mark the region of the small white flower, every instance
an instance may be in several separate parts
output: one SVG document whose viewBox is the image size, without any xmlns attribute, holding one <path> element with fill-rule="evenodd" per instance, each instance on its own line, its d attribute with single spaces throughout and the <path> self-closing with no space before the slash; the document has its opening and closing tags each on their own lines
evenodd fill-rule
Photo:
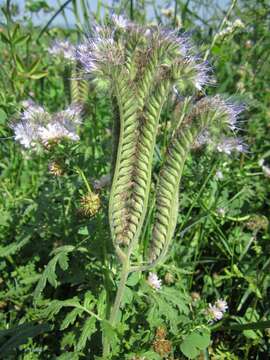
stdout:
<svg viewBox="0 0 270 360">
<path fill-rule="evenodd" d="M 77 134 L 77 129 L 81 122 L 81 116 L 82 107 L 78 104 L 73 104 L 65 110 L 51 115 L 45 111 L 43 107 L 31 102 L 25 104 L 25 110 L 22 112 L 20 121 L 16 123 L 10 124 L 15 136 L 14 137 L 24 148 L 35 148 L 38 143 L 46 145 L 51 141 L 59 141 L 64 138 L 74 141 L 78 141 L 79 137 Z"/>
<path fill-rule="evenodd" d="M 66 59 L 69 60 L 74 61 L 75 59 L 75 48 L 69 41 L 65 40 L 56 40 L 48 51 L 51 55 L 57 56 L 61 56 Z"/>
<path fill-rule="evenodd" d="M 227 311 L 228 307 L 228 305 L 226 301 L 222 299 L 218 299 L 215 303 L 215 306 L 223 313 L 225 313 Z"/>
<path fill-rule="evenodd" d="M 218 170 L 215 175 L 215 178 L 218 180 L 222 180 L 224 178 L 223 174 L 221 170 Z"/>
<path fill-rule="evenodd" d="M 129 24 L 128 20 L 121 15 L 117 15 L 115 14 L 113 15 L 112 16 L 112 21 L 114 22 L 115 26 L 119 28 L 120 29 L 125 29 L 128 25 Z"/>
<path fill-rule="evenodd" d="M 237 27 L 240 28 L 244 28 L 245 26 L 245 25 L 242 21 L 242 20 L 238 18 L 238 19 L 235 20 L 233 24 L 233 25 L 236 29 Z"/>
<path fill-rule="evenodd" d="M 245 144 L 243 143 L 241 139 L 237 138 L 224 138 L 218 143 L 216 148 L 218 152 L 222 152 L 228 155 L 230 155 L 233 151 L 242 152 L 246 152 L 247 148 Z"/>
<path fill-rule="evenodd" d="M 207 311 L 208 315 L 210 316 L 211 320 L 216 321 L 222 319 L 223 315 L 223 312 L 215 305 L 209 304 Z"/>
<path fill-rule="evenodd" d="M 67 138 L 74 141 L 78 141 L 79 140 L 79 136 L 74 132 L 70 131 L 60 123 L 50 123 L 45 127 L 40 127 L 38 132 L 41 140 L 46 146 L 50 141 L 58 141 L 64 138 Z"/>
<path fill-rule="evenodd" d="M 18 142 L 24 147 L 28 149 L 35 146 L 35 142 L 37 139 L 37 129 L 32 126 L 31 124 L 22 122 L 20 122 L 13 126 L 14 133 L 15 135 L 14 139 Z"/>
<path fill-rule="evenodd" d="M 58 113 L 58 117 L 62 118 L 64 122 L 70 122 L 70 120 L 73 124 L 80 125 L 82 122 L 81 114 L 83 110 L 83 106 L 79 104 L 75 103 L 73 104 L 72 104 L 66 109 Z"/>
<path fill-rule="evenodd" d="M 218 208 L 217 211 L 218 215 L 222 217 L 224 217 L 226 213 L 226 210 L 223 208 Z"/>
<path fill-rule="evenodd" d="M 151 35 L 152 37 L 152 29 L 150 28 L 146 28 L 146 29 L 144 34 L 146 38 L 150 38 Z"/>
<path fill-rule="evenodd" d="M 217 35 L 219 37 L 224 37 L 233 33 L 236 29 L 245 28 L 245 24 L 243 23 L 241 19 L 236 19 L 233 23 L 229 21 L 227 21 L 227 27 L 220 31 Z"/>
<path fill-rule="evenodd" d="M 148 283 L 152 288 L 156 290 L 160 290 L 162 285 L 162 280 L 158 278 L 157 274 L 155 273 L 150 272 L 148 278 Z"/>
<path fill-rule="evenodd" d="M 32 99 L 28 99 L 23 101 L 22 100 L 21 104 L 23 107 L 24 108 L 28 108 L 32 106 L 35 106 L 35 104 L 33 100 Z"/>
</svg>

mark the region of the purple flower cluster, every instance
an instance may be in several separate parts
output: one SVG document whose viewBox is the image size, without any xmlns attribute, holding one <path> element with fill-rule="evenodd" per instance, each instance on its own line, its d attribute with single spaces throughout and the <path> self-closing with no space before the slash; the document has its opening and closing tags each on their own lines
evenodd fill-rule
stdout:
<svg viewBox="0 0 270 360">
<path fill-rule="evenodd" d="M 82 109 L 80 105 L 74 104 L 70 105 L 67 109 L 51 115 L 42 107 L 36 104 L 31 99 L 23 102 L 24 109 L 21 114 L 19 121 L 12 123 L 11 126 L 14 132 L 14 139 L 27 149 L 36 149 L 38 144 L 46 146 L 52 142 L 57 142 L 65 138 L 74 141 L 78 141 L 79 137 L 77 133 L 78 127 L 81 123 L 81 118 L 80 116 Z"/>
<path fill-rule="evenodd" d="M 209 72 L 210 68 L 206 62 L 202 61 L 200 57 L 196 55 L 194 49 L 191 45 L 187 35 L 179 35 L 177 31 L 165 29 L 159 26 L 144 26 L 138 25 L 120 16 L 113 15 L 110 24 L 93 26 L 92 30 L 83 43 L 78 45 L 76 53 L 77 60 L 82 66 L 87 74 L 110 76 L 116 67 L 125 64 L 132 43 L 136 40 L 141 49 L 136 52 L 135 58 L 140 62 L 139 56 L 140 52 L 142 57 L 146 54 L 163 49 L 171 64 L 184 69 L 179 76 L 198 90 L 202 90 L 203 86 L 210 82 Z"/>
</svg>

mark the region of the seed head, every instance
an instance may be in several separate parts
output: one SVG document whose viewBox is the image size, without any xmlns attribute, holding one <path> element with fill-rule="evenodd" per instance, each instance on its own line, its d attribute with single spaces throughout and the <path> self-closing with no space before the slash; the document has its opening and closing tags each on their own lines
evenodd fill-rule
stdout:
<svg viewBox="0 0 270 360">
<path fill-rule="evenodd" d="M 175 282 L 175 278 L 174 278 L 173 274 L 172 274 L 169 272 L 168 271 L 165 275 L 164 280 L 166 284 L 170 285 L 174 283 Z"/>
<path fill-rule="evenodd" d="M 163 326 L 159 326 L 156 331 L 155 340 L 153 343 L 153 347 L 155 352 L 159 354 L 159 355 L 163 357 L 168 356 L 168 355 L 172 350 L 172 345 L 170 341 L 168 340 L 166 340 L 166 328 L 164 328 Z"/>
<path fill-rule="evenodd" d="M 165 327 L 163 326 L 159 326 L 158 328 L 157 326 L 155 337 L 157 339 L 165 339 L 167 334 L 167 331 Z"/>
<path fill-rule="evenodd" d="M 174 9 L 171 7 L 167 8 L 165 8 L 161 9 L 162 16 L 163 15 L 166 17 L 170 18 L 172 17 L 174 13 Z"/>
<path fill-rule="evenodd" d="M 99 210 L 101 206 L 101 201 L 99 195 L 95 193 L 89 192 L 81 198 L 80 203 L 80 212 L 85 216 L 94 216 Z"/>
<path fill-rule="evenodd" d="M 51 161 L 53 162 L 49 163 L 48 167 L 49 169 L 49 173 L 53 175 L 58 177 L 63 175 L 63 169 L 60 163 L 59 163 L 55 161 Z"/>
<path fill-rule="evenodd" d="M 191 292 L 191 297 L 194 302 L 198 301 L 198 299 L 199 301 L 201 297 L 199 293 L 197 292 Z"/>
<path fill-rule="evenodd" d="M 250 39 L 246 41 L 245 44 L 245 48 L 247 49 L 251 49 L 253 47 L 253 43 Z"/>
<path fill-rule="evenodd" d="M 262 215 L 253 215 L 248 221 L 246 224 L 246 227 L 250 230 L 255 231 L 262 230 L 266 230 L 268 227 L 269 223 L 268 218 Z"/>
</svg>

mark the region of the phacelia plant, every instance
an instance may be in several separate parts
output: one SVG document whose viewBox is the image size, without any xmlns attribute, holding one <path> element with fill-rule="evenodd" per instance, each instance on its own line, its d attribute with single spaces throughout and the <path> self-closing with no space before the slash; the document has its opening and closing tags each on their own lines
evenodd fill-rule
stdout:
<svg viewBox="0 0 270 360">
<path fill-rule="evenodd" d="M 109 204 L 109 218 L 112 240 L 117 254 L 122 264 L 122 273 L 116 298 L 110 314 L 110 321 L 113 326 L 116 321 L 126 281 L 130 272 L 148 269 L 163 261 L 171 244 L 177 222 L 179 187 L 185 161 L 193 147 L 205 145 L 220 152 L 229 154 L 233 151 L 244 151 L 245 147 L 241 140 L 228 134 L 237 130 L 236 119 L 242 108 L 232 104 L 218 95 L 209 97 L 204 95 L 203 86 L 212 82 L 209 65 L 201 60 L 195 51 L 186 35 L 180 35 L 174 31 L 164 29 L 158 26 L 140 26 L 115 15 L 109 24 L 102 26 L 95 25 L 84 43 L 78 46 L 77 57 L 90 80 L 105 82 L 108 86 L 114 110 L 113 139 L 114 148 L 112 164 L 112 180 Z M 149 244 L 144 260 L 138 267 L 131 264 L 142 238 L 145 221 L 149 208 L 149 198 L 152 181 L 153 159 L 161 113 L 165 105 L 170 104 L 172 129 L 155 188 L 154 216 Z M 105 348 L 105 356 L 110 347 Z"/>
</svg>

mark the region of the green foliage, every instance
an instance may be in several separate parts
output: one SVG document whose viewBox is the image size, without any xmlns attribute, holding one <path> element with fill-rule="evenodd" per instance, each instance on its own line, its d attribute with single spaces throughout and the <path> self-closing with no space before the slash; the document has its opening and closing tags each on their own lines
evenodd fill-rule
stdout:
<svg viewBox="0 0 270 360">
<path fill-rule="evenodd" d="M 116 131 L 112 140 L 110 92 L 105 82 L 95 83 L 89 87 L 89 81 L 81 80 L 81 69 L 75 68 L 76 76 L 71 76 L 72 67 L 47 53 L 53 38 L 67 38 L 74 44 L 80 41 L 82 24 L 89 22 L 86 1 L 82 0 L 83 12 L 78 11 L 78 2 L 72 1 L 68 5 L 76 15 L 77 29 L 54 27 L 54 22 L 42 28 L 32 24 L 31 12 L 51 11 L 46 2 L 28 2 L 23 19 L 15 16 L 19 10 L 11 1 L 1 6 L 0 45 L 0 248 L 0 355 L 7 360 L 60 359 L 104 359 L 102 352 L 105 338 L 110 339 L 111 350 L 107 359 L 148 360 L 198 358 L 203 356 L 219 360 L 269 358 L 269 264 L 269 174 L 260 160 L 269 168 L 269 30 L 269 10 L 265 1 L 238 2 L 228 20 L 232 22 L 240 17 L 245 26 L 217 39 L 209 55 L 217 80 L 216 86 L 206 90 L 207 94 L 224 93 L 246 103 L 247 108 L 240 126 L 249 148 L 247 153 L 239 156 L 225 157 L 195 148 L 187 158 L 180 188 L 180 211 L 175 220 L 176 226 L 169 256 L 153 270 L 163 282 L 160 290 L 152 289 L 147 280 L 148 274 L 134 271 L 126 280 L 122 301 L 115 325 L 108 320 L 120 279 L 120 269 L 110 240 L 108 212 L 109 192 L 106 186 L 94 189 L 100 178 L 110 172 L 112 142 L 118 144 L 117 121 L 118 113 L 115 109 Z M 148 94 L 147 101 L 135 104 L 130 100 L 135 91 L 125 76 L 120 100 L 125 99 L 126 117 L 134 126 L 129 129 L 134 145 L 142 154 L 152 157 L 149 199 L 141 241 L 132 256 L 132 266 L 135 271 L 142 262 L 142 254 L 147 255 L 155 216 L 156 187 L 172 134 L 177 129 L 179 109 L 172 115 L 175 98 L 163 107 L 159 124 L 154 124 L 156 132 L 146 153 L 134 133 L 138 124 L 131 113 L 134 106 L 150 115 L 155 105 L 163 101 L 164 89 L 152 84 L 157 65 L 151 52 L 144 60 L 137 51 L 136 60 L 141 59 L 145 76 L 136 80 L 137 92 Z M 36 154 L 24 150 L 15 142 L 9 124 L 22 108 L 22 101 L 30 98 L 43 105 L 51 112 L 64 109 L 70 100 L 86 104 L 85 118 L 80 131 L 81 141 L 75 144 L 62 143 Z M 210 48 L 224 14 L 210 2 L 206 9 L 213 9 L 213 16 L 205 20 L 194 1 L 183 3 L 177 0 L 171 8 L 162 9 L 153 2 L 153 13 L 159 23 L 179 26 L 179 32 L 191 30 L 196 43 L 202 44 L 202 55 Z M 144 1 L 121 2 L 115 5 L 116 12 L 125 10 L 138 23 L 147 24 Z M 90 189 L 100 196 L 102 207 L 94 217 L 87 217 L 81 211 L 81 199 Z M 229 308 L 221 321 L 210 322 L 206 315 L 207 305 L 221 298 L 227 300 Z M 128 49 L 126 65 L 135 80 L 137 65 L 131 58 L 138 39 L 134 38 Z M 157 351 L 156 342 L 163 346 L 167 340 L 172 348 L 171 354 L 162 356 Z M 62 175 L 58 177 L 49 172 L 48 165 L 54 161 L 61 165 Z M 98 2 L 95 19 L 110 9 Z M 65 8 L 58 7 L 50 16 L 66 17 Z M 165 340 L 157 335 L 160 326 L 166 330 Z M 192 96 L 189 85 L 185 88 L 181 82 L 178 87 Z M 152 94 L 159 91 L 161 95 L 155 100 Z M 131 200 L 134 196 L 132 186 L 129 190 Z M 189 106 L 180 99 L 179 106 Z M 173 199 L 179 189 L 175 184 Z M 136 169 L 137 164 L 131 160 L 131 166 Z M 83 169 L 84 179 L 78 169 Z"/>
<path fill-rule="evenodd" d="M 200 353 L 201 351 L 206 349 L 209 345 L 210 343 L 210 334 L 208 329 L 202 329 L 204 328 L 200 329 L 196 329 L 184 337 L 183 341 L 180 346 L 181 350 L 186 357 L 192 359 L 196 358 Z"/>
<path fill-rule="evenodd" d="M 34 298 L 38 298 L 41 294 L 46 285 L 47 282 L 51 284 L 55 289 L 58 285 L 56 271 L 57 264 L 63 271 L 67 270 L 69 265 L 68 262 L 68 254 L 77 250 L 83 252 L 88 251 L 84 248 L 74 248 L 76 247 L 71 245 L 67 245 L 58 248 L 51 253 L 55 256 L 50 260 L 40 278 L 34 292 Z"/>
<path fill-rule="evenodd" d="M 39 324 L 35 325 L 27 323 L 19 325 L 11 329 L 5 330 L 0 331 L 0 344 L 1 356 L 7 357 L 16 347 L 27 342 L 29 338 L 32 338 L 40 334 L 46 333 L 46 332 L 50 331 L 50 326 L 47 324 Z"/>
</svg>

